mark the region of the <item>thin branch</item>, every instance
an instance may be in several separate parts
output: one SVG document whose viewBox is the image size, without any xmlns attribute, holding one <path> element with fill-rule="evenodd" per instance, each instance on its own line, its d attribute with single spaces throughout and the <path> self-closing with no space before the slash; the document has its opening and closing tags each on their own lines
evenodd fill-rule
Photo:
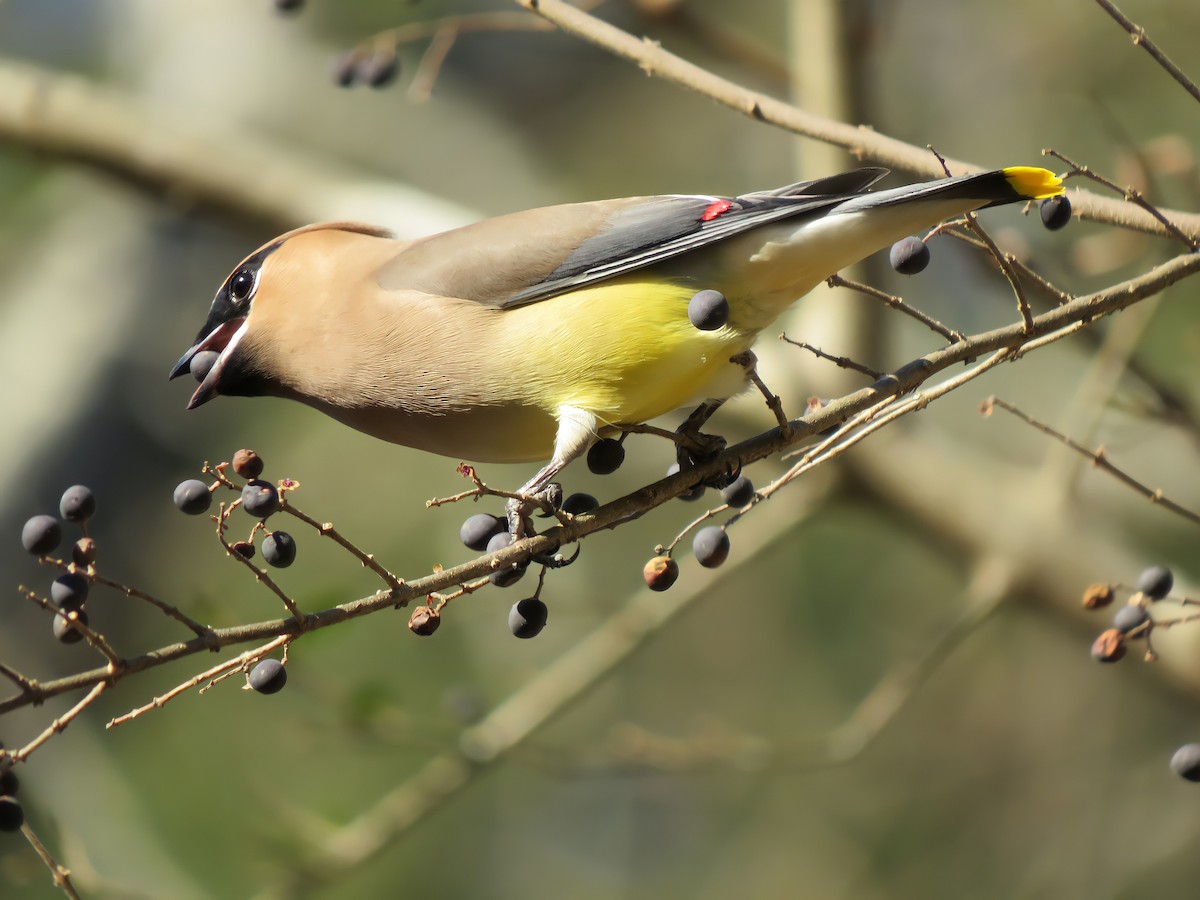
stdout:
<svg viewBox="0 0 1200 900">
<path fill-rule="evenodd" d="M 1200 525 L 1200 514 L 1186 508 L 1166 497 L 1161 489 L 1150 487 L 1135 479 L 1110 461 L 1102 447 L 1091 450 L 1013 405 L 993 396 L 986 400 L 981 410 L 985 415 L 989 415 L 992 409 L 998 407 L 1017 417 L 1032 427 L 1063 444 L 1075 452 L 1089 459 L 1094 466 L 1101 469 L 1152 502 L 1196 525 Z"/>
<path fill-rule="evenodd" d="M 865 284 L 845 278 L 837 273 L 826 281 L 830 287 L 843 287 L 884 303 L 889 307 L 913 318 L 950 342 L 963 340 L 967 337 L 962 332 L 951 329 L 917 309 L 904 302 L 902 298 Z"/>
<path fill-rule="evenodd" d="M 1196 100 L 1200 102 L 1200 88 L 1175 64 L 1166 56 L 1148 36 L 1143 28 L 1130 20 L 1109 0 L 1096 0 L 1099 6 L 1129 33 L 1134 44 L 1141 47 Z"/>
<path fill-rule="evenodd" d="M 1121 187 L 1109 179 L 1093 171 L 1090 167 L 1078 164 L 1061 153 L 1051 148 L 1046 148 L 1045 153 L 1071 166 L 1073 174 L 1085 177 L 1123 195 L 1126 201 L 1131 202 L 1144 210 L 1156 219 L 1166 231 L 1180 240 L 1190 249 L 1194 251 L 1200 246 L 1200 242 L 1193 236 L 1188 235 L 1165 214 L 1147 200 L 1142 193 L 1131 187 Z"/>
<path fill-rule="evenodd" d="M 644 73 L 695 91 L 742 114 L 824 142 L 843 147 L 859 159 L 867 158 L 930 178 L 942 176 L 941 167 L 934 162 L 927 148 L 899 141 L 864 126 L 855 126 L 812 114 L 767 95 L 748 90 L 668 52 L 656 42 L 635 37 L 561 0 L 512 0 L 520 6 L 548 20 L 565 32 L 636 64 Z M 1167 233 L 1160 220 L 1134 205 L 1084 192 L 1072 195 L 1073 211 L 1081 217 L 1155 234 Z M 1200 214 L 1164 210 L 1171 220 L 1185 232 L 1200 237 Z M 983 168 L 950 158 L 947 165 L 959 173 L 983 172 Z"/>
</svg>

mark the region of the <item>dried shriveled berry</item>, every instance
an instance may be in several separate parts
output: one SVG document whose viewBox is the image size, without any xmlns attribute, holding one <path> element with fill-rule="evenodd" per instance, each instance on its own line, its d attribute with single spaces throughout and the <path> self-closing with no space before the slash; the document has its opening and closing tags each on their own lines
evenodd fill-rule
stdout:
<svg viewBox="0 0 1200 900">
<path fill-rule="evenodd" d="M 1188 743 L 1178 748 L 1173 755 L 1170 764 L 1172 770 L 1181 777 L 1191 782 L 1200 782 L 1200 743 Z"/>
<path fill-rule="evenodd" d="M 547 622 L 548 610 L 545 603 L 539 597 L 530 597 L 517 602 L 510 610 L 508 617 L 509 628 L 513 635 L 519 638 L 526 639 L 535 637 L 543 630 Z"/>
<path fill-rule="evenodd" d="M 55 517 L 48 515 L 36 515 L 27 520 L 22 529 L 22 544 L 27 551 L 38 556 L 46 555 L 55 551 L 61 542 L 62 534 L 61 524 Z"/>
<path fill-rule="evenodd" d="M 679 574 L 679 567 L 677 563 L 672 557 L 663 555 L 654 557 L 645 564 L 643 571 L 643 575 L 645 582 L 650 589 L 659 592 L 669 589 L 677 581 Z"/>
<path fill-rule="evenodd" d="M 745 474 L 741 474 L 720 492 L 725 503 L 734 508 L 741 508 L 750 503 L 754 496 L 755 492 L 753 484 Z"/>
<path fill-rule="evenodd" d="M 1160 565 L 1156 565 L 1147 568 L 1140 573 L 1136 583 L 1136 589 L 1152 600 L 1160 600 L 1168 596 L 1173 586 L 1173 574 L 1169 568 Z"/>
<path fill-rule="evenodd" d="M 1141 605 L 1127 604 L 1116 612 L 1113 619 L 1113 627 L 1125 635 L 1139 628 L 1149 621 L 1149 614 Z"/>
<path fill-rule="evenodd" d="M 1101 633 L 1095 640 L 1091 648 L 1091 656 L 1099 662 L 1108 663 L 1115 663 L 1124 657 L 1126 653 L 1126 646 L 1123 633 L 1118 628 L 1110 628 Z"/>
<path fill-rule="evenodd" d="M 73 544 L 72 549 L 72 560 L 77 566 L 84 567 L 92 565 L 96 559 L 96 543 L 94 539 L 90 537 L 82 537 Z"/>
<path fill-rule="evenodd" d="M 918 274 L 926 269 L 930 261 L 931 255 L 927 244 L 916 236 L 908 236 L 894 243 L 889 252 L 889 262 L 893 269 L 901 274 L 908 275 Z"/>
<path fill-rule="evenodd" d="M 64 610 L 64 615 L 54 615 L 53 630 L 54 637 L 64 644 L 73 644 L 83 640 L 84 634 L 76 628 L 74 623 L 77 621 L 86 627 L 88 623 L 88 616 L 85 610 L 79 609 Z"/>
<path fill-rule="evenodd" d="M 1040 217 L 1044 226 L 1050 230 L 1058 230 L 1066 226 L 1071 219 L 1072 209 L 1069 199 L 1064 195 L 1059 195 L 1042 200 L 1039 207 Z"/>
<path fill-rule="evenodd" d="M 598 508 L 600 504 L 598 500 L 592 495 L 586 493 L 578 492 L 570 495 L 564 500 L 561 509 L 565 512 L 571 515 L 578 515 L 590 512 Z"/>
<path fill-rule="evenodd" d="M 494 536 L 507 530 L 507 524 L 504 519 L 490 514 L 480 513 L 471 516 L 465 520 L 460 528 L 460 539 L 465 546 L 474 551 L 483 551 Z"/>
<path fill-rule="evenodd" d="M 1109 606 L 1114 598 L 1114 592 L 1111 585 L 1104 583 L 1096 583 L 1087 587 L 1083 594 L 1082 601 L 1083 607 L 1087 609 L 1099 609 Z"/>
<path fill-rule="evenodd" d="M 262 474 L 264 466 L 263 461 L 255 451 L 243 448 L 235 452 L 232 459 L 232 467 L 239 476 L 250 480 L 256 479 Z"/>
<path fill-rule="evenodd" d="M 710 289 L 698 291 L 690 300 L 688 306 L 688 317 L 692 325 L 699 330 L 706 331 L 716 330 L 727 324 L 729 317 L 730 309 L 728 301 L 721 292 Z"/>
<path fill-rule="evenodd" d="M 83 485 L 75 485 L 68 488 L 63 494 L 60 500 L 60 515 L 66 520 L 74 522 L 85 522 L 94 514 L 96 507 L 96 502 L 94 494 L 91 489 Z"/>
<path fill-rule="evenodd" d="M 274 531 L 266 536 L 263 541 L 261 547 L 264 560 L 270 565 L 277 568 L 285 568 L 291 565 L 296 557 L 297 549 L 295 540 L 289 533 L 282 531 Z"/>
<path fill-rule="evenodd" d="M 256 552 L 254 544 L 248 541 L 238 541 L 232 544 L 232 549 L 234 553 L 247 560 L 251 559 L 255 556 Z"/>
<path fill-rule="evenodd" d="M 20 802 L 13 796 L 0 796 L 0 831 L 7 832 L 14 832 L 20 829 L 24 823 L 24 814 Z"/>
<path fill-rule="evenodd" d="M 589 449 L 587 456 L 587 465 L 590 471 L 599 475 L 605 475 L 616 471 L 624 461 L 625 451 L 622 443 L 618 440 L 610 438 L 605 438 L 596 441 Z"/>
<path fill-rule="evenodd" d="M 248 676 L 248 683 L 253 690 L 262 694 L 275 694 L 285 686 L 287 679 L 287 673 L 285 668 L 279 660 L 272 658 L 260 660 L 252 669 Z"/>
<path fill-rule="evenodd" d="M 173 499 L 178 509 L 189 515 L 202 515 L 211 507 L 212 497 L 207 484 L 195 479 L 189 479 L 180 483 L 175 489 Z"/>
<path fill-rule="evenodd" d="M 242 507 L 247 513 L 256 518 L 265 519 L 280 509 L 280 501 L 277 489 L 268 482 L 256 479 L 248 482 L 243 489 L 241 495 Z"/>
<path fill-rule="evenodd" d="M 415 634 L 422 636 L 430 636 L 439 628 L 441 620 L 440 615 L 432 606 L 422 605 L 415 608 L 410 617 L 408 624 L 409 629 Z"/>
<path fill-rule="evenodd" d="M 699 530 L 693 541 L 693 552 L 698 562 L 706 568 L 714 568 L 723 564 L 729 555 L 730 547 L 730 541 L 728 535 L 724 529 L 718 526 L 709 526 Z"/>
<path fill-rule="evenodd" d="M 68 572 L 57 577 L 51 585 L 50 594 L 51 600 L 60 607 L 80 608 L 88 597 L 90 582 L 80 573 Z"/>
<path fill-rule="evenodd" d="M 203 382 L 219 358 L 219 352 L 210 350 L 204 350 L 196 353 L 192 358 L 189 364 L 189 371 L 197 383 Z"/>
</svg>

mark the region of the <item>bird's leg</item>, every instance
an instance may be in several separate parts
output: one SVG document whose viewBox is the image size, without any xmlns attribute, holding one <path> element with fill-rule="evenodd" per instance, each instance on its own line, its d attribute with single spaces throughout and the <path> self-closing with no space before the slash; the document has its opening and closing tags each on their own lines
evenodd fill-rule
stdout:
<svg viewBox="0 0 1200 900">
<path fill-rule="evenodd" d="M 535 531 L 528 515 L 538 508 L 549 511 L 557 508 L 561 503 L 563 493 L 561 485 L 550 480 L 567 464 L 553 460 L 540 470 L 524 485 L 515 492 L 519 496 L 508 500 L 506 504 L 506 513 L 509 530 L 515 541 Z"/>
<path fill-rule="evenodd" d="M 551 481 L 566 465 L 582 453 L 596 437 L 598 423 L 594 414 L 578 407 L 563 405 L 557 411 L 558 427 L 553 454 L 549 462 L 516 492 L 519 498 L 510 499 L 506 506 L 509 530 L 515 541 L 533 532 L 532 522 L 526 518 L 534 508 L 553 509 L 561 504 L 562 488 Z"/>
<path fill-rule="evenodd" d="M 749 379 L 762 394 L 768 407 L 773 413 L 780 428 L 786 430 L 788 426 L 788 420 L 782 409 L 782 403 L 779 397 L 771 392 L 756 371 L 757 358 L 752 351 L 747 350 L 730 358 L 731 362 L 743 366 Z"/>
</svg>

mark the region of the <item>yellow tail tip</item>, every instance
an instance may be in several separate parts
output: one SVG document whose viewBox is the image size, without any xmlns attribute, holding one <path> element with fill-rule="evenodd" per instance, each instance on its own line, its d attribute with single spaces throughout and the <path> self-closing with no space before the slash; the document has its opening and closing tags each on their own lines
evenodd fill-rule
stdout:
<svg viewBox="0 0 1200 900">
<path fill-rule="evenodd" d="M 1062 194 L 1064 189 L 1061 179 L 1050 171 L 1039 167 L 1025 167 L 1019 166 L 1006 168 L 1002 170 L 1010 186 L 1018 193 L 1025 197 L 1032 199 L 1042 199 Z"/>
</svg>

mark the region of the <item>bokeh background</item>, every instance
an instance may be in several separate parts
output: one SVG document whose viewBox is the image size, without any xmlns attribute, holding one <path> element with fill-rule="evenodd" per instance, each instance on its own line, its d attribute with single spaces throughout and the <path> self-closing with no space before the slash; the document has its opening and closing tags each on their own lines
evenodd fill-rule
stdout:
<svg viewBox="0 0 1200 900">
<path fill-rule="evenodd" d="M 1167 769 L 1175 746 L 1200 737 L 1197 628 L 1162 633 L 1159 662 L 1097 666 L 1087 648 L 1108 617 L 1077 609 L 1089 581 L 1132 582 L 1144 564 L 1171 564 L 1180 594 L 1196 595 L 1196 532 L 1007 416 L 979 417 L 979 401 L 995 392 L 1093 446 L 1185 506 L 1200 507 L 1196 429 L 1170 420 L 1139 370 L 1196 404 L 1197 287 L 1187 282 L 1084 335 L 996 371 L 781 493 L 734 529 L 731 562 L 712 573 L 688 560 L 672 594 L 648 595 L 641 563 L 698 511 L 678 502 L 586 543 L 579 563 L 547 580 L 550 626 L 536 641 L 514 641 L 504 620 L 533 579 L 456 601 L 433 639 L 408 634 L 406 611 L 386 612 L 307 636 L 292 648 L 287 690 L 267 698 L 226 683 L 108 732 L 103 724 L 213 663 L 199 656 L 125 680 L 20 769 L 27 817 L 88 897 L 152 897 L 827 898 L 1193 897 L 1200 874 L 1200 794 Z M 188 385 L 164 377 L 201 325 L 213 293 L 238 259 L 281 230 L 304 221 L 354 217 L 413 235 L 532 205 L 639 193 L 742 192 L 815 176 L 852 161 L 723 108 L 561 34 L 501 29 L 460 35 L 426 100 L 407 92 L 427 40 L 401 46 L 399 82 L 386 90 L 336 88 L 330 73 L 338 54 L 384 28 L 515 6 L 480 2 L 308 2 L 300 15 L 280 16 L 267 0 L 0 0 L 0 526 L 0 570 L 10 587 L 0 607 L 0 660 L 42 680 L 101 663 L 86 645 L 57 645 L 48 618 L 15 591 L 50 579 L 17 545 L 20 524 L 79 481 L 96 490 L 100 571 L 163 597 L 212 625 L 272 619 L 278 604 L 223 556 L 208 527 L 171 507 L 172 486 L 245 445 L 303 485 L 295 500 L 409 578 L 470 558 L 456 537 L 464 507 L 425 510 L 425 500 L 463 488 L 450 461 L 379 443 L 284 401 L 223 399 L 187 414 Z M 1200 189 L 1193 155 L 1200 109 L 1091 2 L 1018 0 L 1006 3 L 608 0 L 598 14 L 739 82 L 981 165 L 1036 164 L 1049 145 L 1175 207 L 1194 209 Z M 996 237 L 1076 295 L 1143 270 L 1176 250 L 1164 242 L 1080 222 L 1054 234 L 1013 207 L 985 214 Z M 663 621 L 523 743 L 493 759 L 465 761 L 463 732 L 505 702 L 538 705 L 528 686 L 579 661 L 591 634 L 642 628 Z M 927 273 L 905 281 L 871 262 L 858 273 L 966 332 L 1011 322 L 1014 302 L 997 272 L 942 238 Z M 885 369 L 937 346 L 930 333 L 849 293 L 818 291 L 779 329 Z M 295 527 L 301 558 L 278 578 L 307 611 L 348 601 L 377 587 L 354 562 Z M 131 183 L 78 148 L 83 133 L 153 168 L 158 140 L 183 149 L 197 171 L 224 173 L 224 199 L 183 183 L 166 192 Z M 763 370 L 794 416 L 809 395 L 832 396 L 862 382 L 766 337 Z M 91 620 L 129 655 L 187 636 L 151 609 L 97 590 Z M 1127 10 L 1193 77 L 1200 75 L 1200 6 L 1131 0 Z M 671 458 L 662 442 L 631 437 L 626 467 L 603 480 L 572 466 L 565 486 L 612 499 L 658 476 Z M 0 895 L 25 898 L 59 896 L 26 842 L 11 834 L 0 843 Z M 66 698 L 0 719 L 0 740 L 19 746 L 70 706 Z M 395 799 L 439 767 L 457 784 L 406 820 Z M 770 426 L 759 401 L 724 410 L 715 426 L 734 439 Z M 74 96 L 79 114 L 59 130 L 38 119 L 40 101 Z M 845 17 L 846 42 L 839 49 L 820 25 L 831 10 Z M 520 484 L 524 468 L 488 466 L 490 483 Z M 772 460 L 749 471 L 759 485 L 783 470 Z"/>
</svg>

